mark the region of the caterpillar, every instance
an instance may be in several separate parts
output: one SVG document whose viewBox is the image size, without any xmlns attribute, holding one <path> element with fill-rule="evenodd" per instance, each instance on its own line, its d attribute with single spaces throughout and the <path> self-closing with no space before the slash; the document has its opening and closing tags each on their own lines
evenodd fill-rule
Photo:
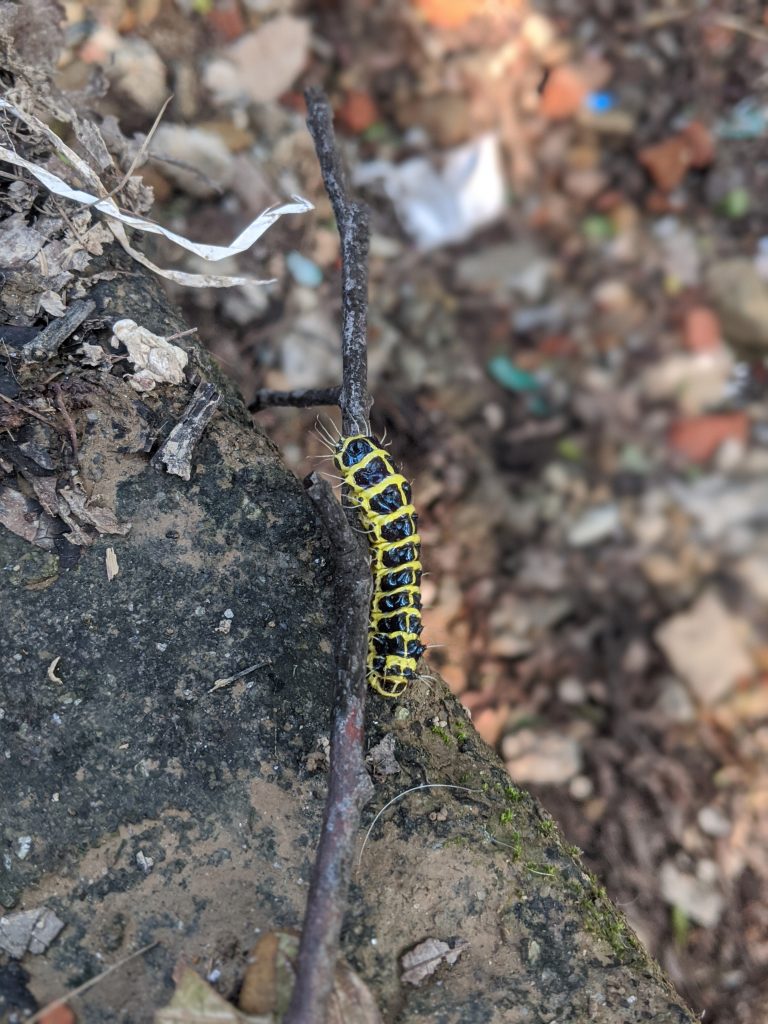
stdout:
<svg viewBox="0 0 768 1024">
<path fill-rule="evenodd" d="M 371 565 L 374 584 L 369 625 L 367 670 L 369 685 L 382 696 L 393 698 L 400 696 L 415 676 L 417 663 L 425 648 L 419 638 L 422 629 L 420 583 L 422 573 L 417 518 L 408 481 L 395 468 L 387 452 L 372 435 L 356 434 L 340 438 L 334 445 L 334 462 L 350 492 L 371 545 Z"/>
</svg>

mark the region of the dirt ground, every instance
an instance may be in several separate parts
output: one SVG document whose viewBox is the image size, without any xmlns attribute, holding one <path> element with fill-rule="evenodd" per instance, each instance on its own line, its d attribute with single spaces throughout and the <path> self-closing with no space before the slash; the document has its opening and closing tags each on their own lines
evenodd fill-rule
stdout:
<svg viewBox="0 0 768 1024">
<path fill-rule="evenodd" d="M 68 0 L 61 87 L 88 91 L 95 110 L 116 115 L 156 199 L 150 216 L 195 240 L 226 245 L 263 207 L 298 192 L 316 205 L 310 214 L 282 219 L 255 247 L 216 266 L 217 272 L 275 279 L 275 284 L 219 289 L 168 288 L 221 367 L 250 399 L 259 387 L 323 386 L 338 380 L 339 271 L 337 238 L 303 119 L 302 87 L 322 83 L 332 98 L 349 166 L 372 211 L 370 339 L 374 427 L 413 479 L 427 567 L 425 629 L 431 659 L 520 784 L 540 796 L 692 1006 L 713 1024 L 757 1024 L 768 1017 L 768 520 L 768 416 L 764 402 L 768 345 L 768 212 L 765 208 L 768 111 L 768 21 L 760 3 L 691 5 L 558 0 L 532 5 L 519 0 L 434 0 L 302 3 L 291 0 Z M 257 418 L 300 475 L 322 451 L 312 413 L 265 409 Z M 199 273 L 200 260 L 153 236 L 146 247 L 158 265 Z M 147 146 L 141 146 L 169 94 L 172 98 Z"/>
</svg>

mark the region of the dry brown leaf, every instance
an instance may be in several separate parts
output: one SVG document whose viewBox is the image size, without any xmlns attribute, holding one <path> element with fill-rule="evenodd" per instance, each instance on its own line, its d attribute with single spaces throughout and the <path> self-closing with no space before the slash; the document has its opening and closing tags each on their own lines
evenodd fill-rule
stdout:
<svg viewBox="0 0 768 1024">
<path fill-rule="evenodd" d="M 29 542 L 46 550 L 52 550 L 54 543 L 50 528 L 54 525 L 52 519 L 37 508 L 36 502 L 11 487 L 0 487 L 0 523 L 12 532 Z"/>
<path fill-rule="evenodd" d="M 168 1005 L 155 1012 L 155 1024 L 272 1024 L 272 1018 L 268 1016 L 254 1016 L 244 1014 L 218 994 L 208 983 L 190 968 L 184 968 L 177 979 L 176 991 Z"/>
<path fill-rule="evenodd" d="M 76 517 L 80 523 L 94 527 L 100 534 L 127 534 L 131 528 L 131 523 L 120 523 L 114 513 L 110 510 L 89 504 L 88 496 L 83 492 L 70 487 L 63 487 L 59 492 L 66 505 L 59 503 L 59 514 L 69 523 L 72 516 Z M 72 515 L 65 519 L 67 511 L 67 506 Z"/>
<path fill-rule="evenodd" d="M 464 950 L 468 947 L 468 943 L 462 940 L 457 940 L 452 948 L 446 942 L 433 938 L 428 938 L 403 955 L 400 960 L 403 971 L 401 978 L 403 982 L 418 986 L 438 969 L 442 963 L 453 965 Z"/>
<path fill-rule="evenodd" d="M 282 1016 L 287 1008 L 295 979 L 295 962 L 298 951 L 299 938 L 295 932 L 280 931 L 267 933 L 260 938 L 249 957 L 249 962 L 240 995 L 240 1008 L 249 1012 Z M 334 985 L 328 1009 L 326 1024 L 382 1024 L 380 1013 L 370 990 L 346 962 L 339 961 L 336 967 Z"/>
</svg>

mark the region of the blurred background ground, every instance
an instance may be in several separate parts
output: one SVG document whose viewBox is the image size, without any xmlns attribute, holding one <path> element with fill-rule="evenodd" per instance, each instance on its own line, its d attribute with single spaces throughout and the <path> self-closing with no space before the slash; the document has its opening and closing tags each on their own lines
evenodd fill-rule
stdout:
<svg viewBox="0 0 768 1024">
<path fill-rule="evenodd" d="M 320 386 L 338 381 L 339 260 L 336 232 L 303 119 L 302 87 L 321 83 L 332 98 L 349 165 L 372 209 L 370 337 L 374 427 L 414 480 L 424 542 L 426 640 L 438 646 L 430 656 L 517 780 L 542 798 L 694 1008 L 716 1024 L 757 1024 L 768 1017 L 768 420 L 765 397 L 768 346 L 768 160 L 768 21 L 762 4 L 618 0 L 356 0 L 115 0 L 92 4 L 70 0 L 59 81 L 102 115 L 116 115 L 127 138 L 126 169 L 169 94 L 173 93 L 141 172 L 156 196 L 152 217 L 195 240 L 228 243 L 264 206 L 298 192 L 316 203 L 313 214 L 282 219 L 255 248 L 216 270 L 276 278 L 275 285 L 199 291 L 170 286 L 187 319 L 249 400 L 259 387 Z M 301 475 L 320 451 L 312 411 L 266 410 L 257 419 Z M 160 265 L 200 271 L 197 259 L 153 238 L 147 248 Z"/>
</svg>

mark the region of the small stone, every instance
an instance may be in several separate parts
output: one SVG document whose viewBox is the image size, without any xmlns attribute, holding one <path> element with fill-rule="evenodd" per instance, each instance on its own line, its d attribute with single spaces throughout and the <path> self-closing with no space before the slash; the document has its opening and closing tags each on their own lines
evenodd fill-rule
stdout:
<svg viewBox="0 0 768 1024">
<path fill-rule="evenodd" d="M 674 421 L 669 430 L 668 438 L 670 446 L 693 462 L 704 463 L 714 456 L 722 444 L 730 440 L 737 440 L 742 446 L 747 444 L 749 436 L 749 420 L 745 412 L 733 412 L 735 413 L 707 414 L 682 418 Z"/>
<path fill-rule="evenodd" d="M 727 611 L 716 592 L 710 590 L 703 594 L 690 610 L 672 617 L 656 630 L 655 639 L 678 674 L 688 683 L 697 699 L 705 705 L 713 705 L 730 692 L 739 681 L 752 675 L 753 666 L 747 650 L 747 639 L 739 621 Z"/>
<path fill-rule="evenodd" d="M 252 102 L 266 103 L 276 100 L 291 87 L 304 68 L 308 58 L 310 38 L 309 20 L 288 15 L 280 15 L 265 22 L 259 29 L 243 36 L 228 48 L 227 55 L 238 71 L 240 89 Z"/>
<path fill-rule="evenodd" d="M 570 118 L 579 112 L 590 90 L 589 85 L 578 69 L 571 65 L 562 65 L 553 69 L 546 80 L 539 102 L 539 111 L 541 115 L 552 120 Z"/>
<path fill-rule="evenodd" d="M 685 685 L 673 676 L 665 676 L 662 681 L 662 691 L 654 706 L 656 710 L 669 722 L 677 724 L 687 724 L 693 722 L 696 717 L 696 710 L 689 693 Z"/>
<path fill-rule="evenodd" d="M 752 260 L 741 258 L 733 258 L 714 263 L 707 272 L 706 281 L 712 301 L 721 319 L 723 334 L 728 342 L 754 352 L 757 348 L 761 352 L 768 350 L 768 283 L 762 280 Z"/>
<path fill-rule="evenodd" d="M 151 152 L 153 156 L 179 163 L 167 162 L 162 164 L 164 174 L 190 195 L 201 198 L 209 198 L 217 194 L 219 188 L 223 188 L 231 183 L 233 171 L 233 159 L 229 149 L 217 134 L 198 128 L 169 123 L 159 125 L 151 142 Z"/>
<path fill-rule="evenodd" d="M 594 785 L 591 779 L 585 775 L 578 775 L 572 779 L 569 785 L 569 793 L 573 799 L 582 802 L 588 799 L 593 795 L 594 789 Z"/>
<path fill-rule="evenodd" d="M 586 701 L 587 697 L 586 689 L 583 682 L 576 677 L 570 676 L 559 681 L 557 685 L 557 694 L 560 701 L 568 705 L 576 706 L 582 704 Z"/>
<path fill-rule="evenodd" d="M 626 311 L 633 305 L 634 299 L 633 294 L 625 282 L 619 279 L 609 279 L 601 282 L 593 289 L 592 298 L 598 308 L 604 311 L 613 313 Z"/>
<path fill-rule="evenodd" d="M 702 879 L 680 871 L 673 862 L 667 861 L 662 865 L 660 876 L 662 897 L 668 905 L 678 908 L 690 920 L 706 928 L 712 928 L 717 925 L 722 915 L 725 904 L 723 895 L 716 886 L 716 879 Z"/>
<path fill-rule="evenodd" d="M 366 131 L 369 127 L 380 119 L 380 113 L 373 99 L 368 92 L 357 90 L 350 90 L 345 96 L 342 104 L 336 113 L 336 119 L 343 129 L 353 134 L 359 134 Z"/>
<path fill-rule="evenodd" d="M 760 602 L 768 605 L 768 556 L 751 554 L 739 562 L 736 568 L 736 572 L 741 581 Z"/>
<path fill-rule="evenodd" d="M 644 148 L 638 152 L 638 160 L 646 168 L 657 187 L 663 192 L 671 192 L 681 183 L 692 164 L 691 148 L 683 136 L 677 135 L 656 144 Z"/>
<path fill-rule="evenodd" d="M 715 158 L 715 139 L 709 128 L 699 121 L 692 121 L 682 130 L 681 135 L 689 149 L 690 165 L 695 168 L 702 169 L 711 165 Z"/>
<path fill-rule="evenodd" d="M 712 352 L 718 350 L 723 345 L 719 320 L 713 310 L 704 306 L 696 306 L 687 311 L 684 321 L 684 345 L 690 352 Z"/>
<path fill-rule="evenodd" d="M 621 522 L 618 506 L 611 504 L 606 504 L 592 507 L 582 514 L 572 525 L 568 531 L 567 538 L 569 545 L 573 547 L 586 547 L 617 536 L 620 530 Z"/>
<path fill-rule="evenodd" d="M 169 94 L 166 78 L 166 68 L 161 58 L 149 43 L 136 36 L 120 37 L 119 47 L 112 53 L 110 62 L 106 68 L 107 75 L 119 91 L 149 115 L 156 115 Z"/>
<path fill-rule="evenodd" d="M 559 732 L 537 733 L 529 729 L 523 729 L 516 733 L 506 736 L 502 742 L 502 755 L 506 763 L 507 770 L 515 782 L 543 785 L 561 785 L 566 783 L 582 770 L 582 750 L 578 741 Z"/>
<path fill-rule="evenodd" d="M 552 262 L 534 243 L 525 241 L 510 243 L 501 243 L 459 259 L 456 269 L 457 282 L 463 287 L 480 292 L 490 292 L 505 296 L 510 292 L 520 295 L 529 302 L 539 302 L 545 295 L 553 270 Z"/>
<path fill-rule="evenodd" d="M 732 825 L 729 819 L 716 807 L 708 806 L 700 809 L 697 815 L 697 821 L 702 832 L 707 835 L 714 838 L 723 838 L 729 835 L 732 830 Z"/>
</svg>

